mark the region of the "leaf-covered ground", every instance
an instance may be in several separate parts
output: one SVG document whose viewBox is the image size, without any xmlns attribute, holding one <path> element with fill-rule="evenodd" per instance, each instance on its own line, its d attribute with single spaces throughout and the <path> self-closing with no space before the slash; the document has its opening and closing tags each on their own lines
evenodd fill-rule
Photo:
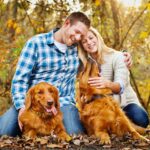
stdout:
<svg viewBox="0 0 150 150">
<path fill-rule="evenodd" d="M 59 149 L 66 149 L 73 150 L 71 149 L 84 150 L 128 150 L 150 150 L 150 143 L 145 142 L 136 140 L 132 140 L 130 136 L 129 135 L 119 138 L 114 135 L 111 136 L 111 141 L 112 141 L 111 145 L 101 145 L 99 140 L 93 137 L 90 137 L 86 135 L 81 135 L 75 136 L 76 135 L 72 136 L 72 141 L 69 143 L 58 141 L 56 137 L 52 136 L 47 136 L 39 138 L 33 141 L 34 140 L 17 137 L 13 138 L 13 137 L 4 136 L 0 137 L 0 150 L 26 150 L 24 149 L 31 150 L 36 150 L 40 149 L 40 150 Z M 147 137 L 149 140 L 150 138 L 150 132 L 144 137 Z"/>
</svg>

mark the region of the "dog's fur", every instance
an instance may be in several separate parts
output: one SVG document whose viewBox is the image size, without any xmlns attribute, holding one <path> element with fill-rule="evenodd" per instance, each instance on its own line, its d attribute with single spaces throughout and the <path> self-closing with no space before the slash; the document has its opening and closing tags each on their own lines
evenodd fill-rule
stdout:
<svg viewBox="0 0 150 150">
<path fill-rule="evenodd" d="M 125 114 L 115 100 L 111 97 L 112 92 L 111 90 L 107 88 L 101 89 L 96 89 L 95 87 L 91 87 L 88 83 L 89 76 L 90 77 L 95 77 L 99 75 L 99 72 L 98 67 L 96 63 L 91 61 L 88 61 L 86 66 L 84 70 L 80 73 L 79 78 L 79 86 L 77 89 L 77 102 L 79 110 L 80 118 L 84 125 L 89 135 L 94 135 L 99 138 L 101 143 L 104 144 L 110 144 L 111 142 L 109 134 L 113 133 L 119 136 L 122 136 L 128 132 L 132 135 L 134 139 L 142 139 L 148 141 L 145 137 L 139 134 L 134 127 L 141 129 L 141 128 L 135 125 L 133 128 L 133 123 L 127 118 Z"/>
<path fill-rule="evenodd" d="M 25 110 L 21 115 L 19 118 L 19 119 L 23 125 L 23 135 L 28 138 L 35 138 L 39 135 L 51 135 L 52 132 L 58 136 L 58 138 L 62 139 L 63 140 L 69 141 L 71 138 L 66 132 L 64 126 L 62 122 L 62 114 L 60 110 L 59 98 L 58 94 L 58 90 L 53 86 L 45 82 L 42 82 L 38 84 L 29 89 L 29 90 L 27 93 L 26 99 L 25 102 Z"/>
</svg>

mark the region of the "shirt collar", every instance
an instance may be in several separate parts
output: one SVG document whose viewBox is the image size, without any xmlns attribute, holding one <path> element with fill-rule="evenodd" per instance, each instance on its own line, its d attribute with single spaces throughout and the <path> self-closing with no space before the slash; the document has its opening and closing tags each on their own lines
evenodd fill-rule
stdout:
<svg viewBox="0 0 150 150">
<path fill-rule="evenodd" d="M 54 44 L 54 33 L 58 30 L 60 29 L 58 28 L 56 28 L 54 29 L 48 33 L 46 40 L 47 40 L 47 44 L 49 45 Z"/>
<path fill-rule="evenodd" d="M 54 29 L 48 33 L 47 37 L 46 38 L 48 46 L 49 45 L 54 44 L 54 33 L 60 29 L 58 28 L 56 28 Z M 70 49 L 74 49 L 73 48 L 77 47 L 77 44 L 74 44 L 70 46 L 66 46 Z"/>
</svg>

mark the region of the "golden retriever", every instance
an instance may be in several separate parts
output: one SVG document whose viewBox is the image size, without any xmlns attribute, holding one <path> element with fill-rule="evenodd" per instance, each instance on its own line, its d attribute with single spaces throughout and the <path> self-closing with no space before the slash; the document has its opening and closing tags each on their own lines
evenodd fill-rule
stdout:
<svg viewBox="0 0 150 150">
<path fill-rule="evenodd" d="M 91 61 L 88 61 L 86 66 L 84 70 L 80 73 L 79 78 L 79 86 L 77 89 L 77 97 L 76 97 L 81 121 L 82 121 L 89 135 L 94 135 L 100 139 L 101 144 L 110 144 L 111 142 L 109 134 L 112 133 L 117 135 L 118 136 L 122 136 L 127 133 L 127 132 L 131 134 L 134 139 L 142 139 L 146 141 L 150 141 L 138 133 L 134 127 L 136 127 L 140 130 L 144 129 L 135 125 L 133 128 L 133 123 L 127 118 L 125 114 L 122 110 L 117 102 L 112 98 L 112 94 L 113 94 L 111 90 L 107 88 L 100 89 L 93 87 L 91 87 L 88 83 L 89 76 L 90 77 L 95 77 L 99 75 L 99 71 L 98 67 L 96 63 Z"/>
<path fill-rule="evenodd" d="M 52 131 L 55 134 L 62 140 L 70 141 L 72 139 L 71 138 L 66 132 L 64 126 L 62 122 L 62 114 L 60 110 L 59 98 L 58 94 L 58 90 L 53 86 L 45 82 L 42 82 L 30 88 L 27 94 L 25 102 L 25 110 L 21 115 L 19 118 L 19 119 L 23 125 L 23 135 L 26 137 L 31 138 L 35 138 L 39 135 L 51 135 Z"/>
</svg>

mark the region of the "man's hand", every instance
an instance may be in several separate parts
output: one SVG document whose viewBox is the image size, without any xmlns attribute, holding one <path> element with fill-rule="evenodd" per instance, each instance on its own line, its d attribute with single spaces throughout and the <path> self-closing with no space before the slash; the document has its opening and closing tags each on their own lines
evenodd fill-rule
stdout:
<svg viewBox="0 0 150 150">
<path fill-rule="evenodd" d="M 125 60 L 124 60 L 126 64 L 126 65 L 128 68 L 129 70 L 131 68 L 132 64 L 132 57 L 130 53 L 128 52 L 123 52 L 124 57 L 125 55 Z"/>
<path fill-rule="evenodd" d="M 19 119 L 19 118 L 24 111 L 25 109 L 25 107 L 24 107 L 19 110 L 18 119 L 18 123 L 21 131 L 22 131 L 23 125 Z"/>
</svg>

